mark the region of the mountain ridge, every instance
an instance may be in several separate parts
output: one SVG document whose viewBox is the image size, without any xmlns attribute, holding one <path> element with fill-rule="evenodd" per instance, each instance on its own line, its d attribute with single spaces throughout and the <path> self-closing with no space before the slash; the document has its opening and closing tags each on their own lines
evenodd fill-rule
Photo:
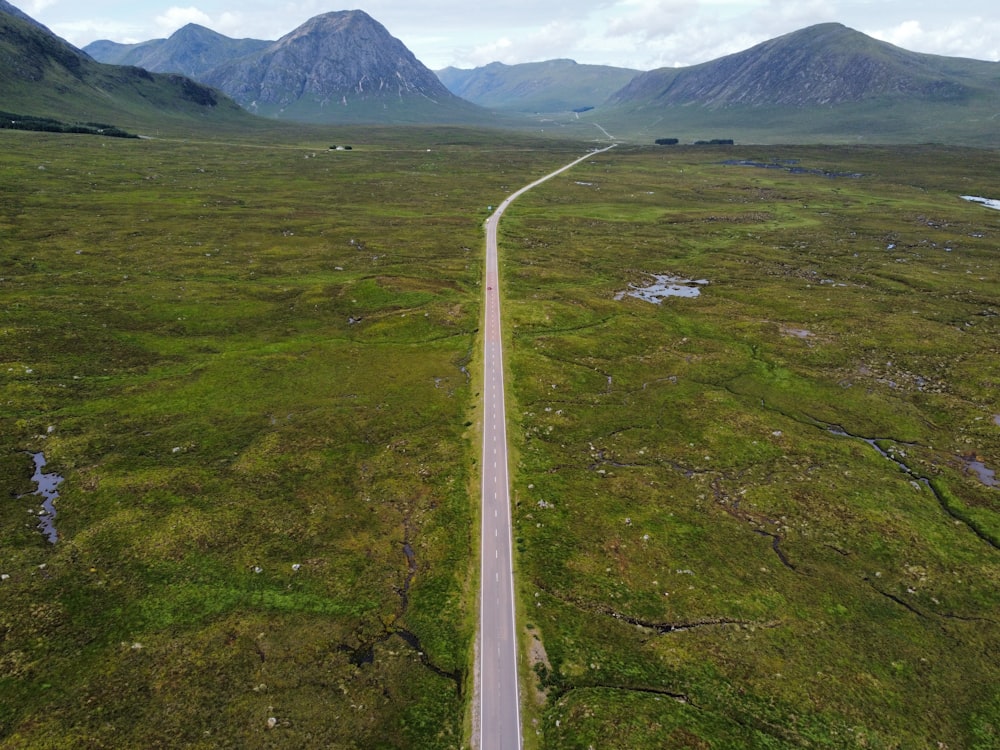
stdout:
<svg viewBox="0 0 1000 750">
<path fill-rule="evenodd" d="M 837 23 L 818 24 L 771 39 L 745 50 L 694 66 L 639 72 L 560 59 L 509 66 L 498 62 L 472 70 L 448 68 L 434 74 L 380 24 L 362 11 L 340 11 L 318 15 L 274 42 L 232 39 L 191 23 L 168 38 L 128 46 L 106 41 L 93 42 L 83 53 L 65 42 L 30 45 L 3 58 L 16 80 L 26 80 L 53 63 L 71 77 L 92 56 L 143 61 L 152 68 L 184 70 L 210 88 L 195 91 L 191 82 L 179 86 L 182 95 L 209 102 L 217 88 L 252 112 L 272 118 L 315 123 L 447 124 L 525 128 L 581 133 L 582 137 L 645 139 L 690 134 L 690 139 L 739 138 L 771 143 L 790 138 L 801 141 L 949 142 L 997 146 L 993 117 L 1000 111 L 1000 63 L 916 53 L 882 42 Z M 50 40 L 58 38 L 19 12 L 2 14 L 13 23 L 27 24 Z M 113 75 L 138 80 L 146 71 L 127 67 Z M 628 78 L 618 89 L 610 81 Z M 14 7 L 0 0 L 0 9 Z"/>
<path fill-rule="evenodd" d="M 208 71 L 233 59 L 252 54 L 274 43 L 269 41 L 253 39 L 234 39 L 197 24 L 189 23 L 167 38 L 150 40 L 136 44 L 121 44 L 106 40 L 98 40 L 84 47 L 83 51 L 103 62 L 122 65 L 131 65 L 157 72 L 171 72 L 198 79 Z"/>
<path fill-rule="evenodd" d="M 686 68 L 661 68 L 641 74 L 607 100 L 608 105 L 636 103 L 682 106 L 696 104 L 710 109 L 738 105 L 826 106 L 860 102 L 871 99 L 904 97 L 933 101 L 962 101 L 976 88 L 986 85 L 991 70 L 1000 75 L 1000 63 L 940 57 L 913 52 L 874 39 L 836 22 L 811 26 L 771 39 L 746 50 Z"/>
<path fill-rule="evenodd" d="M 121 127 L 140 128 L 183 122 L 189 123 L 253 119 L 219 91 L 180 75 L 152 73 L 141 68 L 106 65 L 95 60 L 22 13 L 9 11 L 14 7 L 0 0 L 0 78 L 0 98 L 6 111 L 42 117 L 109 122 Z"/>
<path fill-rule="evenodd" d="M 642 71 L 611 66 L 581 64 L 569 59 L 554 59 L 544 61 L 511 65 L 497 62 L 471 69 L 450 67 L 436 71 L 437 76 L 454 94 L 481 106 L 519 112 L 550 112 L 579 110 L 596 107 Z"/>
</svg>

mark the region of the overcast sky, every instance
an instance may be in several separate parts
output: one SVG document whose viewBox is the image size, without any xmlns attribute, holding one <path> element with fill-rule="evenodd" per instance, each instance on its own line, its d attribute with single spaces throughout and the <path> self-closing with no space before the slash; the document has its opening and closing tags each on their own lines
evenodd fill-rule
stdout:
<svg viewBox="0 0 1000 750">
<path fill-rule="evenodd" d="M 992 0 L 674 0 L 426 0 L 369 0 L 339 7 L 334 0 L 183 0 L 176 4 L 163 0 L 10 0 L 13 4 L 80 48 L 99 38 L 129 43 L 167 36 L 190 21 L 235 38 L 277 39 L 317 14 L 359 7 L 381 23 L 426 65 L 435 70 L 451 65 L 468 69 L 495 61 L 511 64 L 559 58 L 647 70 L 659 67 L 691 65 L 745 49 L 757 43 L 817 23 L 834 21 L 913 51 L 1000 61 L 1000 4 Z"/>
</svg>

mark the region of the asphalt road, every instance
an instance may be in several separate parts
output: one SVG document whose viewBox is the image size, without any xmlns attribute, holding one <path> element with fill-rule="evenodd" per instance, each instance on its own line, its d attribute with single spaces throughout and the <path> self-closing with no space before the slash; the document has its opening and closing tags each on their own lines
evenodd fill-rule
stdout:
<svg viewBox="0 0 1000 750">
<path fill-rule="evenodd" d="M 513 193 L 503 201 L 486 222 L 486 289 L 482 470 L 482 521 L 479 656 L 477 691 L 479 735 L 477 746 L 482 750 L 521 750 L 522 740 L 519 701 L 518 661 L 512 557 L 512 538 L 509 490 L 504 389 L 504 376 L 497 252 L 497 229 L 500 218 L 512 201 L 525 192 L 598 153 L 609 150 L 605 148 L 588 154 Z"/>
</svg>

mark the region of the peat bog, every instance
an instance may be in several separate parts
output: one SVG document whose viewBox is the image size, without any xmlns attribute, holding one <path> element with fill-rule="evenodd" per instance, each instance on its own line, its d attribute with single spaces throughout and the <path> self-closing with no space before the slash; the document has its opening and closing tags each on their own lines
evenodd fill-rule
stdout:
<svg viewBox="0 0 1000 750">
<path fill-rule="evenodd" d="M 476 477 L 474 364 L 481 269 L 482 219 L 505 183 L 559 164 L 580 149 L 442 130 L 337 133 L 355 145 L 350 152 L 328 151 L 329 131 L 304 144 L 275 140 L 238 143 L 100 139 L 5 131 L 0 201 L 2 320 L 0 324 L 0 474 L 6 489 L 0 517 L 0 745 L 7 747 L 454 747 L 462 742 L 475 619 Z M 49 470 L 61 474 L 57 542 L 51 545 L 39 532 L 30 453 L 44 452 Z"/>
<path fill-rule="evenodd" d="M 1000 225 L 995 211 L 962 200 L 962 194 L 995 194 L 996 153 L 940 148 L 750 148 L 662 152 L 622 147 L 578 167 L 572 181 L 544 185 L 514 205 L 503 226 L 516 446 L 515 533 L 521 558 L 521 594 L 532 668 L 543 691 L 529 730 L 541 747 L 992 747 L 1000 741 L 1000 673 L 997 669 L 1000 494 L 969 470 L 969 455 L 989 469 L 1000 467 L 1000 434 L 995 421 L 1000 373 Z M 687 279 L 710 279 L 697 297 L 667 297 L 655 304 L 620 293 L 666 271 Z"/>
<path fill-rule="evenodd" d="M 0 478 L 0 747 L 461 747 L 467 739 L 477 584 L 479 337 L 483 234 L 486 207 L 593 146 L 440 128 L 337 132 L 240 143 L 99 139 L 4 130 L 0 181 Z M 619 148 L 519 197 L 500 224 L 517 571 L 523 624 L 526 738 L 530 747 L 782 747 L 995 748 L 1000 730 L 1000 502 L 970 466 L 1000 469 L 1000 292 L 1000 214 L 961 196 L 996 195 L 1000 156 L 991 151 L 937 147 Z M 42 453 L 59 484 L 57 543 L 39 533 L 31 454 Z M 697 297 L 615 298 L 658 274 L 705 281 Z M 723 163 L 732 159 L 797 168 L 765 169 Z"/>
</svg>

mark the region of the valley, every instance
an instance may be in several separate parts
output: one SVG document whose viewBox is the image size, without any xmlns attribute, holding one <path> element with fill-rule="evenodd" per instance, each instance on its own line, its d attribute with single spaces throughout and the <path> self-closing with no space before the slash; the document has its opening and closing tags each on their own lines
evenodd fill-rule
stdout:
<svg viewBox="0 0 1000 750">
<path fill-rule="evenodd" d="M 1000 402 L 1000 160 L 995 133 L 996 63 L 913 54 L 835 24 L 820 24 L 699 66 L 642 72 L 561 61 L 441 73 L 485 106 L 460 99 L 364 12 L 324 13 L 274 42 L 229 39 L 191 23 L 166 40 L 89 48 L 146 68 L 98 62 L 0 0 L 0 487 L 0 748 L 529 748 L 993 748 L 1000 746 Z"/>
<path fill-rule="evenodd" d="M 223 746 L 457 747 L 467 740 L 477 619 L 478 515 L 483 223 L 490 204 L 594 147 L 483 131 L 384 128 L 239 143 L 112 139 L 4 130 L 2 439 L 2 606 L 0 747 L 76 744 Z M 602 739 L 615 746 L 844 746 L 990 747 L 996 727 L 997 491 L 967 469 L 967 456 L 994 472 L 1000 463 L 997 417 L 997 212 L 960 196 L 993 197 L 994 153 L 942 148 L 730 147 L 617 147 L 526 193 L 506 213 L 498 235 L 506 347 L 514 547 L 525 747 L 576 747 Z M 38 532 L 30 453 L 42 453 L 60 483 L 56 544 Z M 615 297 L 658 274 L 706 281 L 697 297 Z M 732 162 L 798 164 L 802 172 L 743 166 Z M 868 440 L 927 482 L 916 481 L 864 442 Z M 327 151 L 329 142 L 352 143 L 352 152 Z"/>
</svg>

